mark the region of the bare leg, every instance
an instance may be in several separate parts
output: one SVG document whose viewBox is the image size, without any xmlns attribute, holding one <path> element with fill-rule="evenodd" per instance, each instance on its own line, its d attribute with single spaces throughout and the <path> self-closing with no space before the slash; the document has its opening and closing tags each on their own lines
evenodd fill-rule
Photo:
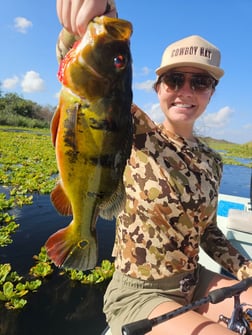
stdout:
<svg viewBox="0 0 252 335">
<path fill-rule="evenodd" d="M 204 316 L 218 323 L 218 319 L 220 314 L 224 314 L 225 316 L 230 317 L 233 310 L 234 303 L 234 299 L 233 298 L 229 298 L 217 304 L 207 304 L 199 308 L 199 313 L 200 313 Z M 235 280 L 231 280 L 222 276 L 218 274 L 216 274 L 216 275 L 212 280 L 209 285 L 207 290 L 205 296 L 212 290 L 236 284 L 238 282 Z M 250 287 L 247 291 L 243 292 L 240 297 L 241 301 L 241 303 L 252 304 L 252 287 Z"/>
<path fill-rule="evenodd" d="M 181 335 L 229 335 L 234 335 L 234 332 L 227 329 L 225 325 L 221 325 L 194 311 L 190 311 L 183 314 L 154 327 L 153 327 L 152 331 L 147 334 L 150 335 L 172 335 L 176 334 Z M 160 315 L 181 307 L 182 306 L 174 302 L 167 302 L 161 304 L 154 309 L 150 315 L 149 318 L 160 316 Z"/>
<path fill-rule="evenodd" d="M 235 333 L 227 328 L 224 323 L 218 323 L 219 317 L 222 313 L 229 318 L 233 312 L 234 302 L 234 298 L 229 298 L 217 304 L 211 304 L 211 303 L 201 306 L 197 311 L 190 311 L 180 316 L 178 316 L 155 327 L 154 326 L 152 331 L 147 334 L 152 335 L 166 335 L 170 334 L 197 335 L 230 335 Z M 230 286 L 236 284 L 237 280 L 230 279 L 217 274 L 212 279 L 204 295 L 207 296 L 210 291 L 224 287 Z M 174 302 L 167 302 L 161 304 L 154 309 L 148 318 L 156 317 L 180 307 L 182 306 Z M 246 292 L 241 293 L 241 303 L 252 304 L 252 289 L 251 287 Z"/>
</svg>

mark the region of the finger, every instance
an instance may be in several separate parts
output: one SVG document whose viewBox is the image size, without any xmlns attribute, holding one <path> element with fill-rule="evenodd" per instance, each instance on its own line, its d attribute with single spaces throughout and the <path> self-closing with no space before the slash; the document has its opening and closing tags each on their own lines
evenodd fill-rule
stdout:
<svg viewBox="0 0 252 335">
<path fill-rule="evenodd" d="M 98 4 L 95 0 L 86 0 L 81 7 L 79 11 L 78 15 L 76 19 L 76 29 L 79 35 L 81 36 L 85 33 L 88 23 L 96 16 L 100 16 L 104 14 L 107 4 L 107 0 L 100 0 Z"/>
<path fill-rule="evenodd" d="M 73 33 L 77 35 L 78 34 L 77 23 L 77 18 L 79 14 L 80 10 L 84 5 L 84 3 L 88 0 L 74 0 L 76 1 L 72 1 L 71 12 L 71 18 L 70 16 L 72 32 Z"/>
<path fill-rule="evenodd" d="M 62 0 L 57 0 L 56 3 L 56 10 L 58 18 L 60 23 L 62 24 L 61 16 L 62 4 Z"/>
<path fill-rule="evenodd" d="M 71 11 L 72 1 L 70 0 L 61 0 L 60 3 L 60 9 L 59 7 L 60 13 L 59 12 L 60 17 L 60 21 L 63 26 L 70 32 L 72 32 L 71 18 L 72 17 L 68 14 L 72 12 Z"/>
</svg>

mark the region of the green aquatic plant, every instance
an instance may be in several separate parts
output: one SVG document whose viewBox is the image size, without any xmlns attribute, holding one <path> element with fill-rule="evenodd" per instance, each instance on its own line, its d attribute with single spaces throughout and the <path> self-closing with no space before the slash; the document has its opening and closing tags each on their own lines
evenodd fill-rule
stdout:
<svg viewBox="0 0 252 335">
<path fill-rule="evenodd" d="M 15 207 L 21 207 L 32 204 L 34 192 L 42 194 L 48 194 L 54 186 L 57 173 L 57 169 L 54 151 L 48 131 L 32 132 L 26 129 L 19 132 L 15 130 L 13 131 L 4 128 L 0 130 L 1 139 L 0 146 L 0 185 L 3 191 L 0 195 L 0 247 L 4 247 L 13 242 L 11 235 L 16 232 L 19 226 L 14 215 L 11 214 Z M 5 308 L 12 309 L 22 308 L 28 301 L 23 297 L 29 292 L 35 291 L 43 283 L 39 279 L 23 282 L 24 279 L 15 272 L 11 270 L 11 264 L 0 264 L 0 300 L 4 302 Z M 50 263 L 37 263 L 33 271 L 34 276 L 39 277 L 44 277 L 52 272 Z"/>
<path fill-rule="evenodd" d="M 1 284 L 2 286 L 5 281 L 9 281 L 14 282 L 21 281 L 23 277 L 19 275 L 18 274 L 17 272 L 13 271 L 11 271 L 11 265 L 8 263 L 3 263 L 5 264 L 0 264 L 0 286 Z"/>
<path fill-rule="evenodd" d="M 0 185 L 4 192 L 0 193 L 0 247 L 6 246 L 13 242 L 11 235 L 16 232 L 19 225 L 15 220 L 15 216 L 9 213 L 16 207 L 21 207 L 33 204 L 33 193 L 38 192 L 42 194 L 46 194 L 50 192 L 55 184 L 55 178 L 57 175 L 57 169 L 54 151 L 49 134 L 49 130 L 37 132 L 25 129 L 10 131 L 5 127 L 1 127 L 0 132 L 1 139 L 0 146 Z"/>
<path fill-rule="evenodd" d="M 13 242 L 11 235 L 12 234 L 16 231 L 19 226 L 15 221 L 11 221 L 7 223 L 9 224 L 2 225 L 4 224 L 0 224 L 0 247 L 4 247 Z M 8 216 L 6 213 L 3 215 L 5 219 L 6 218 L 6 214 Z M 0 216 L 0 222 L 1 220 L 1 214 Z M 11 219 L 11 216 L 10 217 Z"/>
<path fill-rule="evenodd" d="M 50 264 L 46 262 L 40 262 L 38 263 L 30 269 L 29 273 L 33 276 L 36 277 L 41 277 L 43 278 L 49 276 L 53 271 L 51 264 Z"/>
<path fill-rule="evenodd" d="M 9 264 L 0 264 L 0 285 L 2 285 L 5 281 L 7 277 L 11 270 L 11 265 Z"/>
<path fill-rule="evenodd" d="M 66 270 L 63 271 L 62 274 L 66 273 L 70 278 L 71 280 L 75 280 L 79 281 L 83 284 L 97 284 L 105 281 L 111 278 L 114 272 L 114 263 L 109 261 L 110 260 L 104 260 L 101 262 L 101 266 L 96 267 L 88 273 L 82 271 L 70 269 Z"/>
<path fill-rule="evenodd" d="M 34 292 L 40 287 L 42 282 L 40 280 L 28 281 L 22 282 L 23 277 L 19 275 L 15 271 L 11 271 L 11 266 L 8 262 L 4 264 L 0 264 L 0 301 L 4 302 L 5 307 L 8 309 L 18 309 L 24 307 L 27 302 L 27 300 L 23 298 L 30 291 Z"/>
<path fill-rule="evenodd" d="M 15 204 L 14 199 L 6 199 L 6 195 L 0 193 L 0 247 L 2 247 L 6 246 L 11 243 L 12 243 L 11 234 L 13 234 L 19 226 L 20 225 L 15 222 L 15 217 L 7 212 L 8 209 L 13 208 Z"/>
<path fill-rule="evenodd" d="M 40 280 L 36 280 L 34 281 L 27 281 L 24 283 L 20 283 L 20 282 L 15 285 L 12 282 L 8 281 L 5 282 L 2 287 L 2 290 L 0 290 L 0 301 L 6 302 L 5 303 L 5 307 L 8 309 L 17 309 L 22 308 L 26 305 L 27 301 L 27 300 L 23 298 L 30 291 L 34 292 L 35 291 L 41 286 L 41 282 Z"/>
<path fill-rule="evenodd" d="M 42 246 L 38 255 L 34 255 L 33 258 L 38 262 L 46 262 L 51 263 L 51 261 L 47 253 L 45 246 Z"/>
<path fill-rule="evenodd" d="M 19 225 L 15 220 L 15 216 L 8 213 L 8 211 L 16 206 L 21 207 L 25 204 L 31 204 L 33 198 L 30 194 L 30 196 L 24 195 L 16 195 L 16 196 L 10 193 L 10 195 L 8 199 L 5 193 L 0 193 L 0 247 L 2 247 L 6 246 L 12 242 L 11 234 L 12 234 L 16 231 L 19 226 Z"/>
<path fill-rule="evenodd" d="M 45 246 L 41 247 L 40 253 L 38 255 L 34 255 L 33 257 L 36 261 L 36 265 L 31 268 L 29 273 L 33 276 L 36 277 L 41 277 L 43 278 L 49 276 L 53 271 L 52 263 L 49 258 L 46 251 Z"/>
<path fill-rule="evenodd" d="M 57 167 L 55 157 L 54 149 L 52 145 L 49 130 L 47 132 L 37 133 L 29 131 L 30 130 L 19 132 L 6 131 L 0 129 L 1 140 L 0 145 L 0 184 L 11 187 L 15 189 L 16 194 L 28 194 L 34 192 L 38 192 L 42 194 L 46 194 L 50 192 L 55 184 L 55 177 L 57 174 Z"/>
</svg>

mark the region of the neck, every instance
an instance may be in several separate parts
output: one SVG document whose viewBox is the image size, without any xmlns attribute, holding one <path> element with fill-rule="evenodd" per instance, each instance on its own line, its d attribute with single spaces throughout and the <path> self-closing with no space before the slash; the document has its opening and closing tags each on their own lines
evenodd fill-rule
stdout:
<svg viewBox="0 0 252 335">
<path fill-rule="evenodd" d="M 176 135 L 192 141 L 196 139 L 195 138 L 193 134 L 193 126 L 188 124 L 186 125 L 182 124 L 174 125 L 169 122 L 166 119 L 163 123 L 164 128 L 169 132 L 174 135 Z"/>
</svg>

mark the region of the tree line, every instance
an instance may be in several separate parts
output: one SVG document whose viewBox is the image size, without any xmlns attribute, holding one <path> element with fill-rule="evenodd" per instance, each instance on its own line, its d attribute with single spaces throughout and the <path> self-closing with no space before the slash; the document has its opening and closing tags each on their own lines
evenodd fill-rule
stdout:
<svg viewBox="0 0 252 335">
<path fill-rule="evenodd" d="M 0 125 L 14 126 L 17 127 L 40 128 L 48 128 L 54 112 L 55 108 L 49 105 L 45 106 L 42 106 L 30 100 L 25 99 L 15 93 L 9 93 L 3 94 L 0 90 Z"/>
</svg>

